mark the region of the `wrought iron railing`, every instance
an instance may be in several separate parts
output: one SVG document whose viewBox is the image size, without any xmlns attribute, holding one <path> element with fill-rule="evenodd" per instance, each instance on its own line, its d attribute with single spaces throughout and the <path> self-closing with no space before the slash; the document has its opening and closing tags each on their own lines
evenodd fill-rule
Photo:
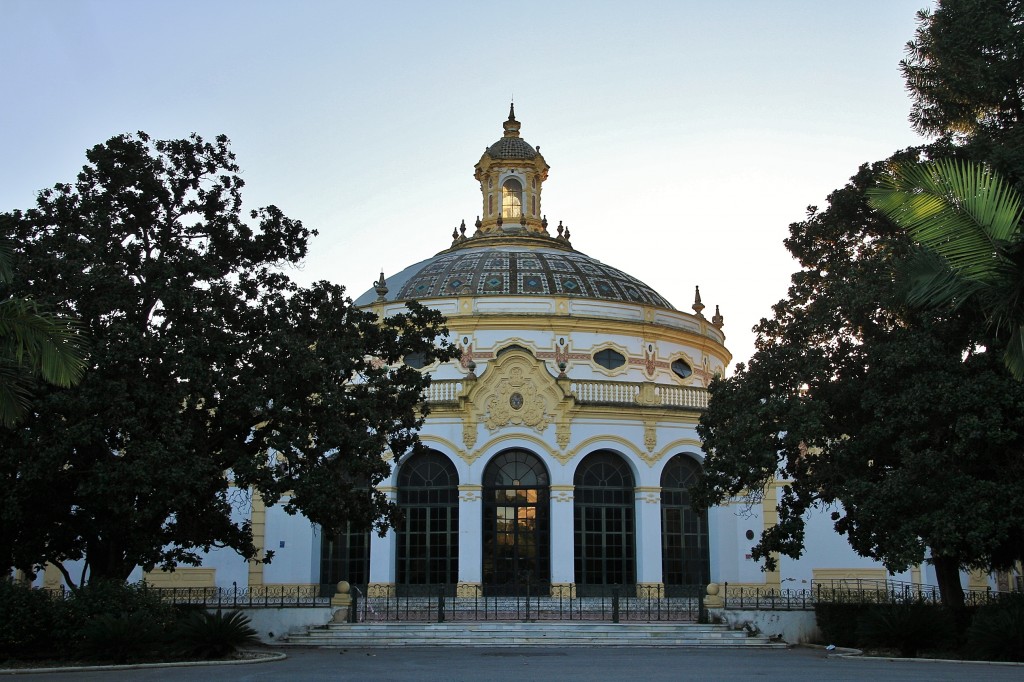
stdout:
<svg viewBox="0 0 1024 682">
<path fill-rule="evenodd" d="M 326 596 L 319 585 L 299 586 L 272 586 L 263 586 L 219 588 L 220 587 L 152 587 L 148 589 L 158 594 L 165 601 L 173 604 L 203 606 L 209 608 L 266 608 L 325 607 L 330 605 L 330 596 Z"/>
<path fill-rule="evenodd" d="M 621 586 L 605 586 L 587 591 L 587 596 L 580 596 L 574 587 L 565 585 L 530 584 L 516 588 L 468 585 L 453 586 L 449 585 L 416 586 L 420 589 L 397 589 L 393 586 L 374 585 L 365 590 L 352 589 L 353 604 L 349 619 L 355 622 L 396 621 L 444 622 L 451 621 L 527 621 L 568 620 L 618 622 L 698 621 L 703 611 L 704 586 L 675 586 L 668 591 L 660 586 L 635 585 Z"/>
<path fill-rule="evenodd" d="M 726 608 L 738 608 L 766 610 L 813 610 L 815 603 L 941 603 L 941 595 L 937 586 L 880 579 L 830 579 L 819 581 L 813 581 L 809 589 L 781 589 L 765 587 L 734 586 L 724 583 L 721 588 L 721 594 Z M 970 606 L 991 603 L 999 598 L 999 593 L 987 591 L 965 591 L 965 603 Z"/>
</svg>

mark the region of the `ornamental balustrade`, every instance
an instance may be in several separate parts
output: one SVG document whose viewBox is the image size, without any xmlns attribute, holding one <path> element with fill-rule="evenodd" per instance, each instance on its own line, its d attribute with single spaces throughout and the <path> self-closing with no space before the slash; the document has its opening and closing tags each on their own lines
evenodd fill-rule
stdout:
<svg viewBox="0 0 1024 682">
<path fill-rule="evenodd" d="M 578 404 L 653 405 L 672 408 L 702 410 L 708 407 L 708 393 L 706 388 L 647 384 L 638 382 L 590 381 L 572 381 L 570 385 L 571 393 Z M 424 395 L 428 403 L 455 403 L 463 393 L 465 383 L 461 380 L 433 380 Z"/>
</svg>

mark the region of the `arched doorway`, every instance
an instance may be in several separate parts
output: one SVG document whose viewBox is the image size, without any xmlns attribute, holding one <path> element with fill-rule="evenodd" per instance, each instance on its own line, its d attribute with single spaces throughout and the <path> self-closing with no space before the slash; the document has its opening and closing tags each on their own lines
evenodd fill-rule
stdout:
<svg viewBox="0 0 1024 682">
<path fill-rule="evenodd" d="M 707 515 L 697 515 L 690 503 L 689 488 L 695 483 L 700 472 L 700 465 L 687 455 L 676 455 L 669 460 L 662 474 L 661 481 L 662 547 L 663 581 L 670 596 L 673 586 L 706 584 L 710 576 Z"/>
<path fill-rule="evenodd" d="M 528 585 L 546 584 L 550 581 L 549 478 L 546 468 L 537 456 L 525 450 L 516 449 L 502 452 L 492 459 L 485 469 L 483 479 L 483 586 L 486 594 L 511 594 L 521 590 Z"/>
<path fill-rule="evenodd" d="M 582 595 L 601 593 L 606 586 L 635 584 L 636 549 L 635 544 L 635 499 L 633 475 L 624 459 L 611 451 L 602 450 L 592 453 L 583 459 L 576 471 L 574 479 L 574 516 L 575 578 L 578 592 Z"/>
<path fill-rule="evenodd" d="M 405 518 L 397 530 L 396 582 L 399 588 L 417 585 L 456 585 L 458 580 L 458 474 L 452 462 L 440 452 L 430 450 L 411 456 L 400 468 L 398 478 L 398 504 Z"/>
</svg>

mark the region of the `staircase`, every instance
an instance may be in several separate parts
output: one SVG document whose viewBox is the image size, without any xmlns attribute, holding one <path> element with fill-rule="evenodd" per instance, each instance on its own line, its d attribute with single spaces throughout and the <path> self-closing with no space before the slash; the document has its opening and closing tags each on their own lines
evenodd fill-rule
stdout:
<svg viewBox="0 0 1024 682">
<path fill-rule="evenodd" d="M 689 623 L 605 623 L 570 621 L 538 622 L 507 622 L 491 621 L 456 623 L 333 623 L 295 635 L 289 635 L 282 645 L 292 646 L 344 648 L 434 646 L 489 647 L 520 647 L 527 646 L 674 647 L 785 648 L 785 644 L 771 641 L 765 636 L 730 629 L 726 626 Z"/>
</svg>

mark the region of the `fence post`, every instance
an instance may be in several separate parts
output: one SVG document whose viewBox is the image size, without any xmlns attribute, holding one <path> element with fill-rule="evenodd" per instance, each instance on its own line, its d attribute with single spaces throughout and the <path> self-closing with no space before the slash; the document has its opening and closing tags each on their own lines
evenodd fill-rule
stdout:
<svg viewBox="0 0 1024 682">
<path fill-rule="evenodd" d="M 359 593 L 357 589 L 353 588 L 350 591 L 351 600 L 348 623 L 358 623 L 358 598 Z"/>
<path fill-rule="evenodd" d="M 445 588 L 443 584 L 439 588 L 437 608 L 438 608 L 438 623 L 445 623 Z"/>
<path fill-rule="evenodd" d="M 612 593 L 612 623 L 620 623 L 619 604 L 619 586 L 614 586 Z"/>
<path fill-rule="evenodd" d="M 525 622 L 530 622 L 530 578 L 529 573 L 526 577 L 526 605 Z"/>
</svg>

